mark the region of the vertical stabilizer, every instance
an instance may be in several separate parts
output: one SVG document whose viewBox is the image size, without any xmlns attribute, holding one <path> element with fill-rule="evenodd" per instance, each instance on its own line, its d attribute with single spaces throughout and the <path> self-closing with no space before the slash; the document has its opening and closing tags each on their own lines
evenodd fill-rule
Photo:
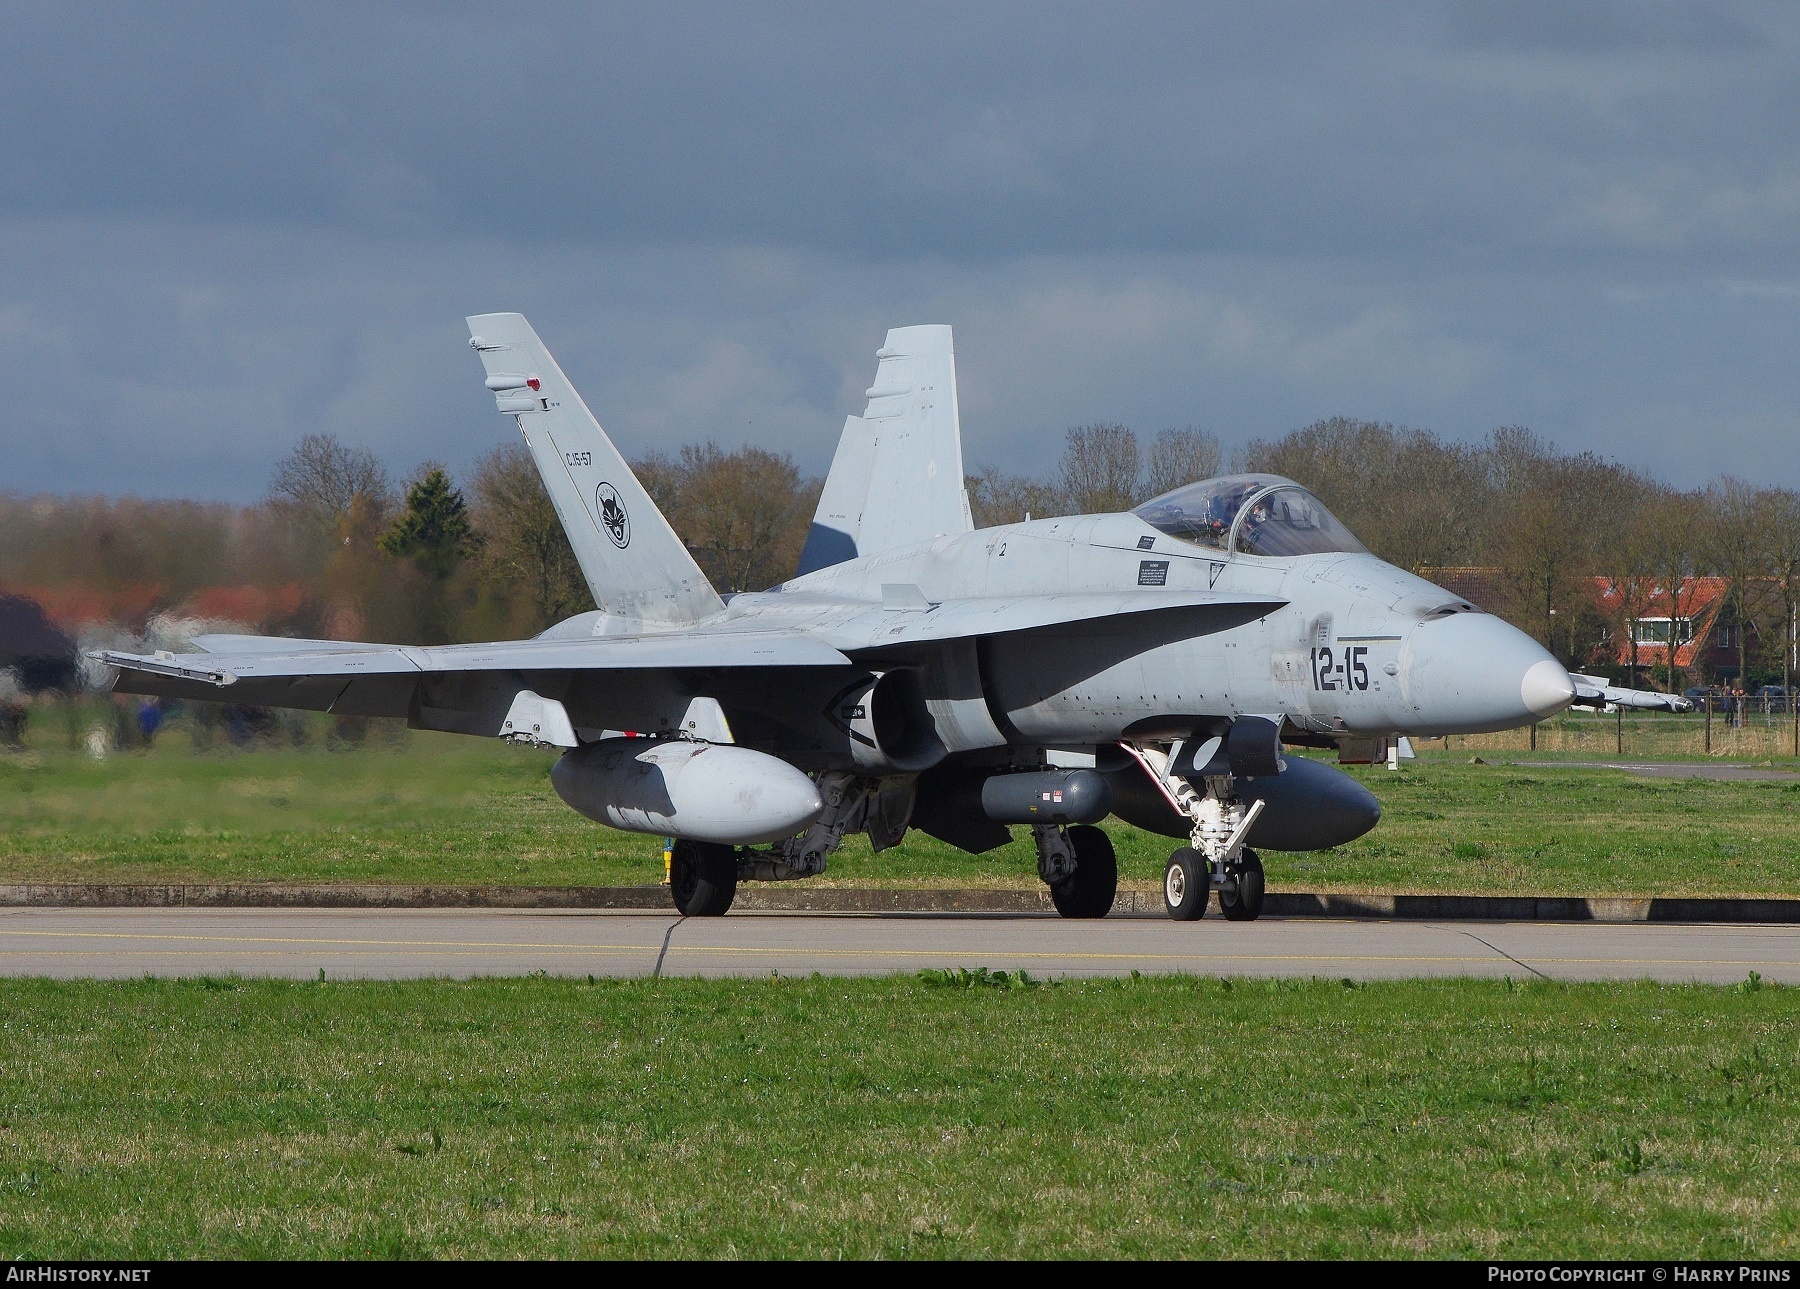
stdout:
<svg viewBox="0 0 1800 1289">
<path fill-rule="evenodd" d="M 523 316 L 513 312 L 468 317 L 472 345 L 480 355 L 500 412 L 514 415 L 597 604 L 607 614 L 653 626 L 684 625 L 723 611 L 719 596 Z"/>
<path fill-rule="evenodd" d="M 965 489 L 951 326 L 925 325 L 890 330 L 878 355 L 879 363 L 864 415 L 848 417 L 798 566 L 799 575 L 888 549 L 973 530 Z"/>
</svg>

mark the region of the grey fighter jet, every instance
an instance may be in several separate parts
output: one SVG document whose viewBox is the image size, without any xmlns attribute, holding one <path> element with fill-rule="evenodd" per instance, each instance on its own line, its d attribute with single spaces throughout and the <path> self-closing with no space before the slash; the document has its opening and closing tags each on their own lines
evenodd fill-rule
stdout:
<svg viewBox="0 0 1800 1289">
<path fill-rule="evenodd" d="M 1668 701 L 1572 676 L 1533 639 L 1455 595 L 1376 558 L 1299 482 L 1263 474 L 1199 480 L 1125 513 L 1053 518 L 975 530 L 966 500 L 950 327 L 917 325 L 888 332 L 863 415 L 848 417 L 795 578 L 765 592 L 718 595 L 522 315 L 493 313 L 468 319 L 488 389 L 525 438 L 598 606 L 529 640 L 437 647 L 213 635 L 195 639 L 196 653 L 96 654 L 117 669 L 119 691 L 406 719 L 412 727 L 562 747 L 551 782 L 570 807 L 609 827 L 672 838 L 672 900 L 685 915 L 723 915 L 742 880 L 782 881 L 819 875 L 847 835 L 866 832 L 876 852 L 897 845 L 910 827 L 976 853 L 1007 843 L 1012 825 L 1029 826 L 1055 906 L 1067 917 L 1104 917 L 1114 902 L 1117 863 L 1100 821 L 1109 814 L 1182 840 L 1166 867 L 1165 904 L 1174 919 L 1199 918 L 1216 888 L 1225 917 L 1255 919 L 1264 903 L 1259 849 L 1315 850 L 1355 839 L 1378 822 L 1377 800 L 1353 777 L 1283 747 L 1338 748 L 1341 760 L 1375 760 L 1402 736 L 1503 730 L 1546 718 L 1573 704 Z"/>
</svg>

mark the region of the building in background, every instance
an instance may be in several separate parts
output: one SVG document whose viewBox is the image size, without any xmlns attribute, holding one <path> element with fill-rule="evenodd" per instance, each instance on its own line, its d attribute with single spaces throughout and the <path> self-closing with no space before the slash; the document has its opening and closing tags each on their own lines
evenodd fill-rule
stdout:
<svg viewBox="0 0 1800 1289">
<path fill-rule="evenodd" d="M 1577 581 L 1589 609 L 1604 624 L 1579 661 L 1595 670 L 1624 675 L 1633 665 L 1632 637 L 1636 640 L 1635 662 L 1637 674 L 1629 684 L 1664 684 L 1672 646 L 1678 687 L 1694 683 L 1733 682 L 1738 677 L 1738 631 L 1749 629 L 1754 654 L 1759 631 L 1755 623 L 1741 624 L 1732 612 L 1729 579 L 1712 575 L 1686 578 L 1672 596 L 1664 586 L 1651 586 L 1627 633 L 1620 586 L 1611 578 L 1596 575 Z M 1422 575 L 1467 601 L 1507 617 L 1508 580 L 1504 570 L 1494 567 L 1457 567 L 1422 569 Z"/>
<path fill-rule="evenodd" d="M 1664 586 L 1653 586 L 1626 632 L 1621 605 L 1623 592 L 1613 578 L 1588 578 L 1593 602 L 1609 622 L 1622 624 L 1609 630 L 1595 657 L 1617 667 L 1629 668 L 1634 661 L 1640 674 L 1663 675 L 1671 647 L 1677 672 L 1699 681 L 1735 680 L 1738 670 L 1738 631 L 1745 629 L 1730 610 L 1730 579 L 1712 576 L 1686 578 L 1673 594 Z"/>
</svg>

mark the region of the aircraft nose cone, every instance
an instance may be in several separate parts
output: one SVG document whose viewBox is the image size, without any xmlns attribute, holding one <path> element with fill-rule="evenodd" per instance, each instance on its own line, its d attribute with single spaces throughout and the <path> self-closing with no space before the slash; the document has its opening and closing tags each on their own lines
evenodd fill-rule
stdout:
<svg viewBox="0 0 1800 1289">
<path fill-rule="evenodd" d="M 1574 685 L 1567 671 L 1553 659 L 1545 659 L 1535 663 L 1526 670 L 1520 689 L 1523 705 L 1540 718 L 1545 718 L 1560 712 L 1570 704 L 1576 695 Z"/>
<path fill-rule="evenodd" d="M 1408 636 L 1402 659 L 1408 699 L 1421 730 L 1474 733 L 1509 729 L 1536 722 L 1563 710 L 1575 696 L 1574 686 L 1565 669 L 1535 640 L 1498 618 L 1487 614 L 1461 613 L 1420 623 Z"/>
</svg>

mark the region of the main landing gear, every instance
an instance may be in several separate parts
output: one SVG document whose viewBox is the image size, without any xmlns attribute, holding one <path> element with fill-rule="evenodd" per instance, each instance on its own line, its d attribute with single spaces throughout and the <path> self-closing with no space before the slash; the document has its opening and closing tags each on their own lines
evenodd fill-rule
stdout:
<svg viewBox="0 0 1800 1289">
<path fill-rule="evenodd" d="M 730 909 L 740 880 L 785 881 L 820 875 L 847 833 L 867 832 L 876 851 L 895 845 L 904 834 L 912 803 L 910 779 L 898 791 L 885 788 L 882 780 L 832 771 L 819 776 L 817 782 L 825 810 L 805 832 L 762 848 L 676 839 L 670 853 L 669 878 L 672 898 L 680 914 L 693 917 L 722 916 Z"/>
<path fill-rule="evenodd" d="M 670 889 L 676 908 L 683 916 L 696 917 L 723 916 L 734 901 L 738 877 L 738 859 L 735 847 L 727 845 L 679 839 L 673 843 L 670 859 Z"/>
<path fill-rule="evenodd" d="M 1173 772 L 1183 756 L 1180 742 L 1168 747 L 1124 744 L 1125 748 L 1139 760 L 1171 805 L 1191 822 L 1191 845 L 1174 851 L 1166 865 L 1164 883 L 1165 908 L 1173 920 L 1197 921 L 1204 913 L 1214 887 L 1218 889 L 1221 914 L 1230 921 L 1253 921 L 1263 911 L 1265 883 L 1261 860 L 1244 843 L 1265 804 L 1260 799 L 1245 805 L 1235 794 L 1235 781 L 1229 773 L 1196 777 L 1199 788 L 1188 778 Z M 1211 754 L 1189 758 L 1204 766 L 1209 765 Z"/>
<path fill-rule="evenodd" d="M 1087 824 L 1065 827 L 1042 826 L 1033 828 L 1040 877 L 1049 885 L 1054 906 L 1064 918 L 1103 918 L 1110 912 L 1117 890 L 1117 860 L 1111 840 L 1101 829 Z"/>
</svg>

